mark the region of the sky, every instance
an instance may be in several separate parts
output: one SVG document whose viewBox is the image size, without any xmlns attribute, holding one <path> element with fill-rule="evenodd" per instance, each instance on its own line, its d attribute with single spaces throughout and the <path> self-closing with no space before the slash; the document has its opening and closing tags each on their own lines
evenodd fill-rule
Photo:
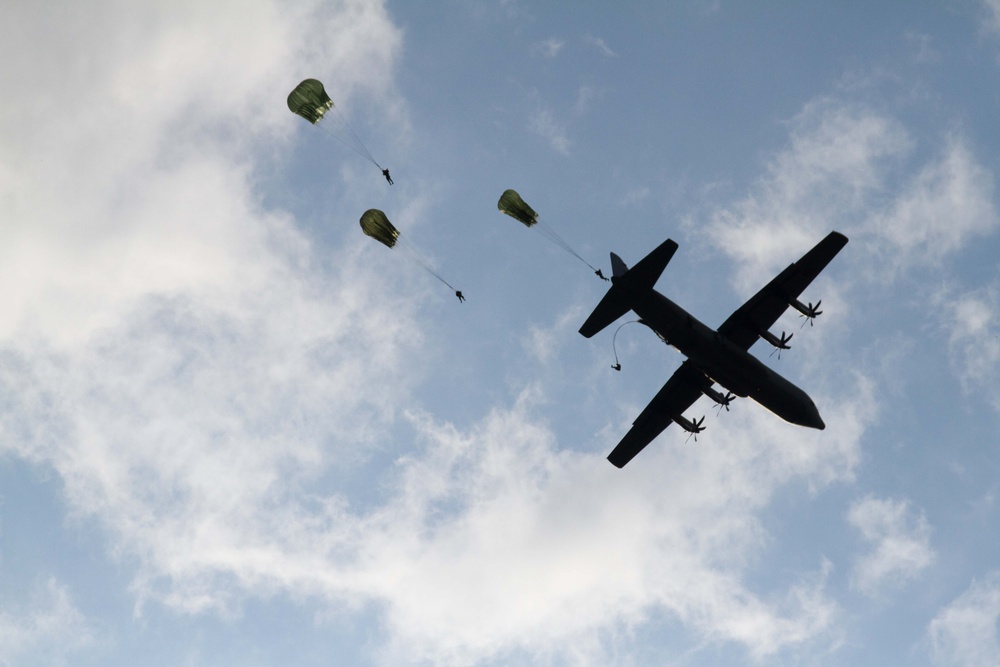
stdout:
<svg viewBox="0 0 1000 667">
<path fill-rule="evenodd" d="M 715 0 L 598 2 L 306 0 L 14 2 L 0 23 L 0 542 L 0 666 L 627 665 L 973 666 L 1000 665 L 1000 222 L 996 186 L 1000 160 L 1000 1 L 966 0 L 806 3 Z M 823 431 L 792 426 L 746 398 L 720 414 L 702 397 L 686 415 L 707 418 L 698 440 L 670 427 L 621 471 L 605 458 L 683 358 L 643 326 L 614 326 L 587 340 L 577 330 L 607 289 L 586 264 L 610 272 L 610 250 L 632 265 L 668 237 L 680 245 L 656 288 L 713 327 L 833 229 L 851 241 L 802 296 L 824 306 L 813 327 L 790 311 L 771 330 L 796 335 L 780 358 L 761 340 L 750 351 L 812 396 L 827 426 Z M 289 113 L 285 97 L 305 77 L 322 80 L 344 122 L 396 183 L 334 133 Z M 498 197 L 514 188 L 585 262 L 496 210 Z M 385 211 L 413 253 L 392 251 L 360 233 L 359 217 L 371 207 Z"/>
</svg>

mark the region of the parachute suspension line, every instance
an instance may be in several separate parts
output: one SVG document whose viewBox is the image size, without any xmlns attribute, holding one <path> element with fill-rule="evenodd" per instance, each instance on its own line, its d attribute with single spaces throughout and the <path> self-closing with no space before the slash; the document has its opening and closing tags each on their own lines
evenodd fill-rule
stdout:
<svg viewBox="0 0 1000 667">
<path fill-rule="evenodd" d="M 380 166 L 348 123 L 337 115 L 328 112 L 316 125 L 327 135 L 372 163 L 381 170 Z"/>
<path fill-rule="evenodd" d="M 612 368 L 620 371 L 621 367 L 617 354 L 616 345 L 616 340 L 618 333 L 621 329 L 623 327 L 629 324 L 637 323 L 641 323 L 641 320 L 632 320 L 622 324 L 617 328 L 613 337 L 613 348 L 615 359 L 615 363 Z"/>
<path fill-rule="evenodd" d="M 407 243 L 397 239 L 396 247 L 403 250 L 418 264 L 426 271 L 448 287 L 453 291 L 456 291 L 454 287 L 447 282 L 441 275 L 436 272 L 426 260 Z"/>
<path fill-rule="evenodd" d="M 343 127 L 347 130 L 364 152 L 364 154 L 381 172 L 382 168 L 374 158 L 360 139 L 346 118 L 343 119 Z"/>
<path fill-rule="evenodd" d="M 596 272 L 598 270 L 591 265 L 582 257 L 557 233 L 542 222 L 538 222 L 533 226 L 547 238 L 567 252 L 575 257 L 588 266 L 591 270 Z"/>
</svg>

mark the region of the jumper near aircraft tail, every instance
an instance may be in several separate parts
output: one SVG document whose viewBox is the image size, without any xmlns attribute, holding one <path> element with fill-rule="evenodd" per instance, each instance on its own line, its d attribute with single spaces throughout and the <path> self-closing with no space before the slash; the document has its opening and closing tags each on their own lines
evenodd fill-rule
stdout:
<svg viewBox="0 0 1000 667">
<path fill-rule="evenodd" d="M 637 292 L 644 292 L 652 289 L 677 249 L 679 245 L 669 238 L 631 269 L 614 253 L 610 253 L 613 270 L 612 286 L 583 325 L 579 331 L 583 336 L 590 338 L 626 313 L 632 308 L 632 304 L 624 295 L 625 290 L 633 290 Z"/>
</svg>

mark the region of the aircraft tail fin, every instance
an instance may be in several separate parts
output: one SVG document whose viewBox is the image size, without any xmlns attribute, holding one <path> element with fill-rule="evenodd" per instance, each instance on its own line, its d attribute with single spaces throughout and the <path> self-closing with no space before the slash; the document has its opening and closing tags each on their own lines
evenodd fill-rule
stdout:
<svg viewBox="0 0 1000 667">
<path fill-rule="evenodd" d="M 580 329 L 580 333 L 588 339 L 612 323 L 631 309 L 631 301 L 626 297 L 627 292 L 651 290 L 679 246 L 669 238 L 643 259 L 631 269 L 616 254 L 610 253 L 613 272 L 612 286 Z"/>
<path fill-rule="evenodd" d="M 612 252 L 610 254 L 613 272 L 614 277 L 622 277 L 628 270 L 628 266 L 623 262 L 619 256 Z"/>
</svg>

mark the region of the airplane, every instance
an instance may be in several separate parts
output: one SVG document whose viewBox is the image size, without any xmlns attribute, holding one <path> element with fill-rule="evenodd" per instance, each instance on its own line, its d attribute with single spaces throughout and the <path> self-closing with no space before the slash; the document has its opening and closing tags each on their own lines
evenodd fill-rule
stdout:
<svg viewBox="0 0 1000 667">
<path fill-rule="evenodd" d="M 590 338 L 631 310 L 665 342 L 687 357 L 634 422 L 632 427 L 608 456 L 608 461 L 621 469 L 673 422 L 696 437 L 704 428 L 704 417 L 693 421 L 682 414 L 702 395 L 709 396 L 722 410 L 736 397 L 749 397 L 778 416 L 793 424 L 824 430 L 825 425 L 814 403 L 806 393 L 749 353 L 749 349 L 760 337 L 780 351 L 789 349 L 790 335 L 775 336 L 769 330 L 790 305 L 811 323 L 819 315 L 821 302 L 803 304 L 798 297 L 849 241 L 843 234 L 833 231 L 800 259 L 786 268 L 730 316 L 717 330 L 713 330 L 653 288 L 679 245 L 670 238 L 630 269 L 615 253 L 611 253 L 613 274 L 611 287 L 579 330 L 584 337 Z M 714 388 L 714 383 L 726 390 L 725 394 Z"/>
</svg>

